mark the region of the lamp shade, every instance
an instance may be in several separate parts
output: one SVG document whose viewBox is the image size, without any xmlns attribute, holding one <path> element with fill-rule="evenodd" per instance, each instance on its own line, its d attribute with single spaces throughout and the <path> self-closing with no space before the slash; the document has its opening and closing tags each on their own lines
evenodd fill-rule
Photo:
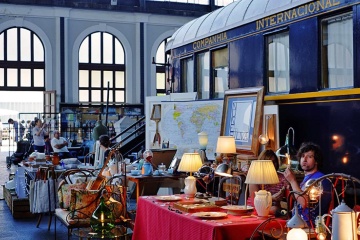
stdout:
<svg viewBox="0 0 360 240">
<path fill-rule="evenodd" d="M 221 153 L 236 153 L 236 149 L 235 138 L 232 136 L 219 136 L 217 142 L 216 152 Z"/>
<path fill-rule="evenodd" d="M 230 177 L 232 176 L 231 171 L 232 170 L 230 166 L 227 164 L 223 163 L 218 165 L 215 171 L 215 174 L 221 176 Z"/>
<path fill-rule="evenodd" d="M 200 144 L 200 149 L 204 149 L 205 150 L 207 146 L 208 142 L 208 134 L 205 132 L 201 132 L 198 134 L 199 146 Z"/>
<path fill-rule="evenodd" d="M 181 159 L 178 169 L 178 171 L 187 172 L 197 172 L 202 165 L 202 162 L 199 153 L 184 153 Z"/>
<path fill-rule="evenodd" d="M 150 119 L 155 121 L 157 120 L 161 120 L 161 105 L 159 104 L 154 104 L 152 109 L 152 113 Z"/>
<path fill-rule="evenodd" d="M 248 171 L 246 178 L 245 183 L 250 184 L 277 184 L 279 181 L 279 179 L 273 163 L 271 160 L 253 160 Z"/>
</svg>

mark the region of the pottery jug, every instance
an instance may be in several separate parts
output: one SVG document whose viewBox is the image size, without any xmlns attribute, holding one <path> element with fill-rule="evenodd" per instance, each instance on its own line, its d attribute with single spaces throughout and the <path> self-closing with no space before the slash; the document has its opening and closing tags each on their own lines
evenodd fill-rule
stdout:
<svg viewBox="0 0 360 240">
<path fill-rule="evenodd" d="M 255 208 L 257 212 L 258 216 L 267 216 L 269 215 L 269 211 L 272 204 L 272 200 L 271 193 L 264 190 L 260 190 L 257 192 L 255 192 L 255 196 L 254 201 Z"/>
<path fill-rule="evenodd" d="M 332 217 L 332 239 L 335 240 L 358 240 L 357 233 L 356 219 L 356 215 L 355 211 L 354 211 L 346 205 L 344 201 L 342 201 L 340 205 L 331 211 L 331 215 L 329 214 L 325 214 L 322 216 L 323 220 L 323 222 L 325 217 Z M 331 231 L 326 227 L 329 232 Z"/>
<path fill-rule="evenodd" d="M 151 163 L 145 161 L 142 167 L 142 173 L 144 176 L 148 176 L 152 175 L 153 168 L 151 164 Z"/>
</svg>

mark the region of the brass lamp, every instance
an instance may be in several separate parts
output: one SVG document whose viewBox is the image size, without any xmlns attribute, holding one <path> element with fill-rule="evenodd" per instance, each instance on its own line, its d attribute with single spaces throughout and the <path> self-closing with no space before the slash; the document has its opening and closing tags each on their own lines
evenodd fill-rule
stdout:
<svg viewBox="0 0 360 240">
<path fill-rule="evenodd" d="M 287 132 L 285 143 L 284 145 L 279 148 L 276 152 L 276 155 L 279 157 L 281 164 L 289 165 L 292 161 L 297 163 L 296 166 L 292 166 L 292 167 L 294 170 L 297 166 L 298 162 L 296 159 L 297 151 L 294 146 L 294 142 L 295 134 L 294 129 L 291 127 L 290 127 Z M 291 144 L 289 140 L 290 131 L 292 131 L 292 136 L 293 136 Z"/>
<path fill-rule="evenodd" d="M 216 152 L 223 154 L 223 162 L 224 162 L 230 165 L 231 168 L 236 169 L 235 158 L 236 153 L 236 149 L 235 138 L 232 136 L 219 136 L 218 139 L 217 143 Z"/>
<path fill-rule="evenodd" d="M 157 141 L 159 147 L 161 144 L 161 139 L 158 127 L 158 123 L 160 122 L 161 118 L 161 105 L 159 104 L 154 104 L 152 109 L 152 113 L 150 119 L 156 122 L 156 130 L 153 141 L 153 147 Z"/>
<path fill-rule="evenodd" d="M 181 159 L 178 169 L 178 171 L 185 172 L 189 172 L 190 174 L 185 180 L 185 184 L 184 193 L 189 197 L 194 197 L 197 191 L 196 186 L 196 178 L 192 176 L 192 172 L 197 172 L 202 165 L 202 162 L 199 153 L 184 153 Z"/>
<path fill-rule="evenodd" d="M 264 190 L 264 184 L 275 184 L 279 183 L 279 179 L 273 163 L 271 160 L 253 160 L 248 171 L 245 182 L 247 184 L 255 184 L 263 186 L 258 192 L 255 192 L 254 204 L 258 215 L 264 217 L 269 215 L 269 211 L 272 204 L 272 200 L 271 193 Z"/>
</svg>

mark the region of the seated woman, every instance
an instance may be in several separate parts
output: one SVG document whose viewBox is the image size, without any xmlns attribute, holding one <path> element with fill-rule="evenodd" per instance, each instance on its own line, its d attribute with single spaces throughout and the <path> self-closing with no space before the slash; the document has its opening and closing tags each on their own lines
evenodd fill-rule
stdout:
<svg viewBox="0 0 360 240">
<path fill-rule="evenodd" d="M 268 185 L 264 185 L 264 190 L 270 192 L 272 196 L 273 206 L 276 206 L 276 208 L 272 209 L 271 213 L 274 214 L 276 210 L 280 205 L 280 202 L 285 195 L 285 190 L 289 188 L 289 184 L 287 180 L 285 178 L 283 174 L 278 172 L 279 183 L 277 184 Z M 267 149 L 260 153 L 259 157 L 257 158 L 260 160 L 272 160 L 273 163 L 276 170 L 280 169 L 279 168 L 279 160 L 277 156 L 272 149 Z M 260 185 L 249 184 L 249 197 L 246 203 L 250 206 L 254 206 L 254 202 L 255 192 L 261 189 Z"/>
</svg>

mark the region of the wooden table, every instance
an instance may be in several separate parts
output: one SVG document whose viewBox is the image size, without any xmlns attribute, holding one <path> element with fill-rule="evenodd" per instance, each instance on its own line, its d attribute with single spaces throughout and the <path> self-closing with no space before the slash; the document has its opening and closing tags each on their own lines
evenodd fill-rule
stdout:
<svg viewBox="0 0 360 240">
<path fill-rule="evenodd" d="M 173 202 L 158 201 L 157 196 L 141 196 L 138 201 L 137 212 L 132 240 L 157 240 L 161 239 L 182 240 L 188 240 L 192 239 L 201 240 L 248 240 L 259 225 L 266 220 L 253 215 L 245 216 L 235 216 L 228 214 L 225 218 L 215 219 L 203 219 L 192 216 L 192 214 L 174 209 Z M 272 222 L 265 228 L 279 227 L 278 223 L 285 226 L 286 220 L 280 219 L 276 222 Z M 255 236 L 259 236 L 256 231 Z"/>
<path fill-rule="evenodd" d="M 171 185 L 167 185 L 168 182 L 176 183 L 183 179 L 187 177 L 187 175 L 183 174 L 179 175 L 175 175 L 167 174 L 155 176 L 154 175 L 150 176 L 146 176 L 142 175 L 134 176 L 130 174 L 126 176 L 127 180 L 131 181 L 135 183 L 136 183 L 136 200 L 138 201 L 139 196 L 148 195 L 156 195 L 160 187 L 172 187 Z M 180 188 L 183 188 L 183 183 L 179 183 Z"/>
</svg>

